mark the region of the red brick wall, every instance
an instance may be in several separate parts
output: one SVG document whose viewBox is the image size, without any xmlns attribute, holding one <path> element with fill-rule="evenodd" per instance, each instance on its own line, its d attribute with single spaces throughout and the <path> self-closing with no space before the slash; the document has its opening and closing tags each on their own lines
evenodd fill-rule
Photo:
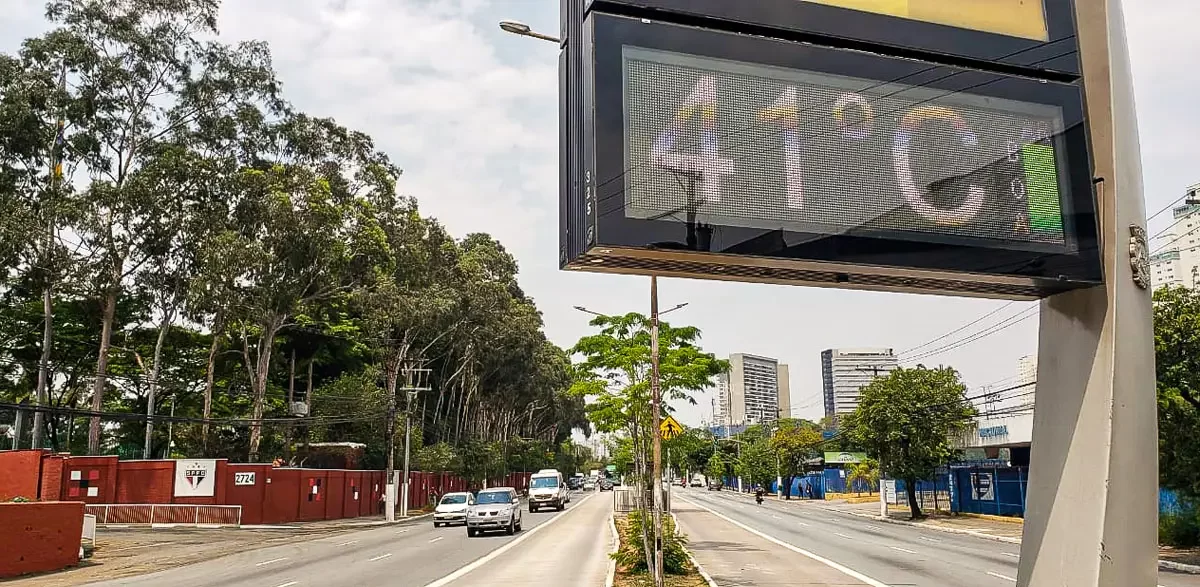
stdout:
<svg viewBox="0 0 1200 587">
<path fill-rule="evenodd" d="M 39 498 L 39 482 L 41 471 L 41 462 L 43 451 L 39 450 L 0 451 L 0 501 L 7 501 L 19 496 L 33 501 Z"/>
<path fill-rule="evenodd" d="M 41 463 L 41 482 L 39 499 L 43 501 L 57 501 L 62 499 L 64 469 L 66 456 L 61 454 L 45 454 Z"/>
<path fill-rule="evenodd" d="M 271 476 L 273 466 L 264 464 L 226 464 L 223 470 L 218 491 L 223 497 L 222 504 L 242 506 L 242 525 L 255 525 L 264 523 L 264 508 L 267 497 L 268 480 Z M 253 485 L 235 485 L 235 477 L 236 473 L 254 473 Z"/>
<path fill-rule="evenodd" d="M 92 504 L 116 503 L 117 465 L 119 459 L 115 456 L 80 456 L 67 459 L 64 467 L 62 497 L 69 500 L 77 500 Z M 97 488 L 93 496 L 88 490 L 92 488 Z"/>
<path fill-rule="evenodd" d="M 18 576 L 23 574 L 56 570 L 77 564 L 82 532 L 84 506 L 83 502 L 37 502 L 33 503 L 0 503 L 0 554 L 0 578 Z"/>
<path fill-rule="evenodd" d="M 174 487 L 175 460 L 148 460 L 144 461 L 120 461 L 117 466 L 115 501 L 108 503 L 135 504 L 167 504 L 172 503 Z"/>
</svg>

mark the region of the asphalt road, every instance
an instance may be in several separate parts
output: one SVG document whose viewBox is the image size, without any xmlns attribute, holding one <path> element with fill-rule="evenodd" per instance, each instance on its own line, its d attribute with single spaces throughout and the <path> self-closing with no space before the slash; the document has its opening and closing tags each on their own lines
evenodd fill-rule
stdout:
<svg viewBox="0 0 1200 587">
<path fill-rule="evenodd" d="M 512 542 L 536 539 L 543 530 L 534 530 L 562 516 L 563 520 L 545 528 L 545 532 L 555 531 L 554 526 L 574 525 L 574 509 L 594 510 L 596 503 L 612 500 L 576 493 L 565 511 L 530 513 L 526 507 L 522 510 L 524 530 L 512 537 L 499 533 L 469 539 L 463 526 L 433 528 L 431 520 L 406 525 L 381 527 L 342 533 L 332 536 L 246 552 L 146 575 L 92 584 L 105 587 L 165 585 L 185 585 L 189 587 L 282 587 L 388 585 L 403 587 L 422 587 L 432 583 L 458 585 L 491 585 L 492 581 L 477 581 L 468 576 L 453 582 L 439 581 Z"/>
<path fill-rule="evenodd" d="M 990 540 L 873 520 L 838 512 L 818 504 L 784 504 L 768 500 L 759 506 L 751 499 L 726 492 L 710 492 L 700 489 L 676 490 L 674 496 L 678 503 L 688 501 L 775 539 L 841 565 L 879 584 L 887 586 L 946 587 L 1012 587 L 1015 583 L 1019 554 L 1019 546 Z M 1200 576 L 1162 572 L 1157 583 L 1164 587 L 1200 587 Z M 863 583 L 846 576 L 844 584 L 851 585 Z M 713 520 L 737 526 L 714 515 Z"/>
</svg>

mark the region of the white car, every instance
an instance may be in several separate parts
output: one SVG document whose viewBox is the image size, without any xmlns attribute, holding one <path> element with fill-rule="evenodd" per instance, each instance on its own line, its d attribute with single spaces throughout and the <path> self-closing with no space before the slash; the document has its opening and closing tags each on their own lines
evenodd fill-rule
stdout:
<svg viewBox="0 0 1200 587">
<path fill-rule="evenodd" d="M 499 487 L 481 490 L 476 497 L 476 503 L 468 508 L 466 517 L 467 533 L 470 538 L 486 531 L 501 530 L 511 535 L 522 530 L 522 517 L 519 499 L 515 489 L 508 487 Z"/>
<path fill-rule="evenodd" d="M 455 492 L 444 495 L 436 507 L 433 516 L 434 527 L 460 523 L 465 525 L 467 521 L 467 511 L 469 507 L 475 505 L 475 498 L 470 492 Z"/>
<path fill-rule="evenodd" d="M 562 511 L 570 500 L 570 493 L 566 486 L 560 473 L 553 470 L 543 470 L 531 476 L 529 488 L 529 509 L 532 514 L 542 508 L 551 508 Z"/>
</svg>

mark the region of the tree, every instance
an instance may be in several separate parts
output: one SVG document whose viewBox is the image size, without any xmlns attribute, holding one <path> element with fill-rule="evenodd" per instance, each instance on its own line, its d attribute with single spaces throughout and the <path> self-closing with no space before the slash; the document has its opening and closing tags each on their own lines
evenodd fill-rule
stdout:
<svg viewBox="0 0 1200 587">
<path fill-rule="evenodd" d="M 1179 492 L 1182 496 L 1195 500 L 1200 499 L 1200 353 L 1200 293 L 1181 287 L 1163 287 L 1154 292 L 1154 312 L 1159 444 L 1159 473 L 1162 486 Z"/>
<path fill-rule="evenodd" d="M 905 481 L 913 519 L 923 517 L 916 496 L 916 481 L 930 478 L 939 466 L 948 463 L 955 453 L 950 438 L 966 428 L 977 412 L 965 398 L 966 387 L 955 370 L 949 367 L 927 368 L 920 366 L 910 369 L 901 368 L 875 380 L 860 391 L 860 406 L 845 418 L 843 428 L 852 441 L 861 446 L 878 461 L 883 472 Z"/>
<path fill-rule="evenodd" d="M 851 464 L 846 473 L 846 481 L 849 486 L 847 489 L 860 487 L 864 485 L 868 488 L 869 493 L 874 491 L 878 485 L 879 477 L 879 467 L 877 462 L 871 459 L 867 459 L 857 463 Z"/>
<path fill-rule="evenodd" d="M 783 490 L 786 498 L 790 499 L 790 491 L 793 479 L 798 475 L 804 474 L 807 461 L 817 456 L 819 448 L 823 442 L 818 425 L 806 420 L 783 419 L 778 422 L 779 429 L 770 438 L 770 445 L 778 457 L 784 482 Z"/>
<path fill-rule="evenodd" d="M 705 474 L 710 484 L 715 480 L 723 480 L 726 470 L 726 463 L 720 454 L 713 453 L 708 460 L 705 467 Z"/>
</svg>

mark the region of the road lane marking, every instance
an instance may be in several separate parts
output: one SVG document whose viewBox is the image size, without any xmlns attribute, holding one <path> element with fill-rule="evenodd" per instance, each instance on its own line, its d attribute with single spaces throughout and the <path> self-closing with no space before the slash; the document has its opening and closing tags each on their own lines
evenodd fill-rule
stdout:
<svg viewBox="0 0 1200 587">
<path fill-rule="evenodd" d="M 400 529 L 395 532 L 395 534 L 400 534 L 404 533 L 408 531 L 408 529 Z"/>
<path fill-rule="evenodd" d="M 772 517 L 774 519 L 778 519 L 776 520 L 783 519 L 780 516 L 776 515 L 773 514 Z"/>
<path fill-rule="evenodd" d="M 986 574 L 994 577 L 1014 582 L 1016 582 L 1016 578 L 1009 577 L 995 572 L 987 571 Z"/>
<path fill-rule="evenodd" d="M 608 519 L 610 531 L 610 554 L 615 554 L 619 549 L 619 535 L 615 523 L 614 515 L 610 514 Z M 605 587 L 613 587 L 616 569 L 616 561 L 610 555 L 606 572 Z"/>
<path fill-rule="evenodd" d="M 880 527 L 873 525 L 866 525 L 865 528 L 876 531 L 881 531 L 884 529 Z"/>
<path fill-rule="evenodd" d="M 444 539 L 444 536 L 440 536 L 429 540 L 429 543 L 434 543 Z"/>
<path fill-rule="evenodd" d="M 890 546 L 889 548 L 902 552 L 904 552 L 910 554 L 917 554 L 916 551 L 894 546 Z"/>
<path fill-rule="evenodd" d="M 847 539 L 852 539 L 852 537 L 842 533 L 836 533 L 834 534 L 838 536 Z"/>
<path fill-rule="evenodd" d="M 338 547 L 346 546 L 358 543 L 358 541 L 356 540 L 351 540 L 349 541 L 344 542 L 334 545 Z"/>
<path fill-rule="evenodd" d="M 550 526 L 577 511 L 581 505 L 596 496 L 590 495 L 579 501 L 578 507 L 570 508 L 561 514 L 553 516 L 543 523 L 523 532 L 520 536 L 513 540 L 507 542 L 498 548 L 453 572 L 424 586 L 427 587 L 443 587 L 497 558 L 545 528 Z"/>
<path fill-rule="evenodd" d="M 764 539 L 830 567 L 864 583 L 872 587 L 890 587 L 890 586 L 843 565 L 759 531 L 707 507 L 683 498 L 684 501 L 702 509 L 722 519 Z"/>
<path fill-rule="evenodd" d="M 370 559 L 368 559 L 368 562 L 373 562 L 391 557 L 394 554 L 390 553 L 385 553 L 385 554 L 374 557 Z"/>
<path fill-rule="evenodd" d="M 1019 558 L 1019 554 L 1015 553 L 1002 552 L 1001 554 L 1005 556 L 1007 556 L 1015 558 Z"/>
<path fill-rule="evenodd" d="M 283 561 L 288 560 L 287 556 L 286 557 L 278 558 L 260 562 L 255 564 L 257 566 L 264 566 Z"/>
<path fill-rule="evenodd" d="M 290 587 L 295 585 L 298 584 L 298 581 L 292 581 L 285 583 L 278 586 L 276 587 Z"/>
<path fill-rule="evenodd" d="M 800 526 L 809 527 L 810 525 L 804 522 L 797 522 Z"/>
<path fill-rule="evenodd" d="M 941 542 L 940 540 L 928 537 L 922 537 L 918 537 L 922 540 L 924 540 L 930 542 L 937 543 Z"/>
</svg>

